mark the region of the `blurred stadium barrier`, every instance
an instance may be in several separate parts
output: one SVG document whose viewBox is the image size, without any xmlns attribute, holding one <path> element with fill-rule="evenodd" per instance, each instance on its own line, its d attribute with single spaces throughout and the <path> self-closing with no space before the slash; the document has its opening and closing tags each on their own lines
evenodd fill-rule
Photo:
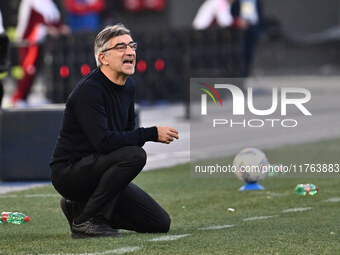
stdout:
<svg viewBox="0 0 340 255">
<path fill-rule="evenodd" d="M 0 181 L 27 180 L 46 180 L 50 179 L 50 173 L 49 164 L 54 147 L 58 136 L 62 118 L 64 106 L 51 105 L 47 107 L 33 108 L 22 108 L 4 109 L 0 110 Z"/>
<path fill-rule="evenodd" d="M 196 31 L 191 29 L 185 30 L 164 30 L 157 32 L 144 32 L 136 33 L 132 36 L 138 44 L 136 71 L 133 77 L 137 84 L 136 101 L 141 104 L 150 104 L 166 102 L 183 102 L 187 97 L 189 82 L 189 77 L 239 77 L 241 68 L 241 39 L 242 35 L 240 31 L 232 28 L 212 28 L 207 30 Z M 93 45 L 96 34 L 88 33 L 84 33 L 58 38 L 49 38 L 44 47 L 44 73 L 48 90 L 47 96 L 53 103 L 61 103 L 65 102 L 69 94 L 81 78 L 96 67 L 93 52 Z"/>
<path fill-rule="evenodd" d="M 0 109 L 0 181 L 42 180 L 50 180 L 50 172 L 49 165 L 58 136 L 62 121 L 63 114 L 65 105 L 49 105 L 41 107 L 23 108 L 10 108 Z M 139 108 L 137 104 L 136 109 L 136 127 L 139 127 Z"/>
</svg>

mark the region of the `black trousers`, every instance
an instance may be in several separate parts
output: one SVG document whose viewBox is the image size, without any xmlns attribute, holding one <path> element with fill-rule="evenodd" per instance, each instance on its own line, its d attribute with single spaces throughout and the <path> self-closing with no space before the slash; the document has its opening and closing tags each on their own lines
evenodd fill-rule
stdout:
<svg viewBox="0 0 340 255">
<path fill-rule="evenodd" d="M 127 146 L 106 154 L 95 154 L 87 156 L 76 162 L 70 164 L 66 167 L 57 171 L 52 166 L 51 170 L 52 182 L 56 190 L 67 199 L 76 201 L 78 218 L 89 218 L 100 215 L 106 219 L 114 228 L 153 233 L 158 232 L 167 232 L 170 227 L 170 218 L 167 212 L 153 199 L 145 192 L 136 185 L 131 182 L 140 172 L 143 168 L 146 162 L 146 153 L 141 147 L 133 146 Z"/>
</svg>

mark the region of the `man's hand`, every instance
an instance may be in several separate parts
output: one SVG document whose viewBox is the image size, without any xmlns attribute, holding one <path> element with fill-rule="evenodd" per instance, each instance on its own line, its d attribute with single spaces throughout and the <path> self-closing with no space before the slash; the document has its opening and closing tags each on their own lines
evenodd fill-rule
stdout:
<svg viewBox="0 0 340 255">
<path fill-rule="evenodd" d="M 178 139 L 179 138 L 178 133 L 179 132 L 175 129 L 170 127 L 157 127 L 158 133 L 158 142 L 164 143 L 168 144 L 174 140 L 174 138 Z"/>
</svg>

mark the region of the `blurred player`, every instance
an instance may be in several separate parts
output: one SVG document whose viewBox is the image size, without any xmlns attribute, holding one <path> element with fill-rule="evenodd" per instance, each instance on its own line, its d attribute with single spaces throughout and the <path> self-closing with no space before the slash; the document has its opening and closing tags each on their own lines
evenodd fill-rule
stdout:
<svg viewBox="0 0 340 255">
<path fill-rule="evenodd" d="M 66 12 L 68 25 L 72 30 L 72 32 L 91 31 L 95 31 L 97 32 L 101 24 L 100 13 L 104 10 L 105 6 L 105 0 L 63 0 Z"/>
<path fill-rule="evenodd" d="M 20 100 L 26 101 L 35 77 L 37 70 L 37 61 L 39 52 L 39 48 L 38 44 L 42 42 L 47 34 L 52 34 L 50 35 L 55 36 L 59 33 L 59 29 L 63 33 L 68 33 L 68 28 L 61 24 L 60 14 L 55 4 L 52 0 L 22 0 L 19 7 L 17 31 L 17 39 L 22 42 L 24 46 L 19 48 L 19 61 L 24 73 L 24 77 L 18 81 L 17 88 L 11 99 L 12 104 L 14 105 Z"/>
<path fill-rule="evenodd" d="M 194 19 L 193 24 L 194 29 L 205 29 L 212 25 L 215 21 L 219 27 L 227 27 L 232 25 L 233 21 L 233 17 L 231 14 L 231 3 L 235 0 L 206 0 L 200 7 Z"/>
<path fill-rule="evenodd" d="M 4 29 L 2 21 L 2 17 L 1 10 L 0 11 L 0 107 L 1 109 L 2 99 L 4 95 L 4 90 L 2 82 L 2 73 L 7 71 L 8 65 L 9 63 L 8 58 L 8 54 L 9 40 L 4 30 Z"/>
<path fill-rule="evenodd" d="M 247 77 L 251 74 L 251 69 L 256 47 L 260 34 L 262 30 L 263 18 L 263 9 L 261 0 L 236 0 L 232 7 L 232 13 L 235 17 L 235 25 L 244 31 L 243 42 L 243 60 L 242 77 Z"/>
</svg>

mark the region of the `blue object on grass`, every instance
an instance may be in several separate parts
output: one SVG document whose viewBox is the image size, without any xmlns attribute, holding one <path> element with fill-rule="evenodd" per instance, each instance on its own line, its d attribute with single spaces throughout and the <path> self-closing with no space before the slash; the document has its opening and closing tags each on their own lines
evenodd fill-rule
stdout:
<svg viewBox="0 0 340 255">
<path fill-rule="evenodd" d="M 258 183 L 256 182 L 252 182 L 254 183 L 247 183 L 239 189 L 239 191 L 254 190 L 264 190 L 264 187 L 262 186 Z"/>
</svg>

